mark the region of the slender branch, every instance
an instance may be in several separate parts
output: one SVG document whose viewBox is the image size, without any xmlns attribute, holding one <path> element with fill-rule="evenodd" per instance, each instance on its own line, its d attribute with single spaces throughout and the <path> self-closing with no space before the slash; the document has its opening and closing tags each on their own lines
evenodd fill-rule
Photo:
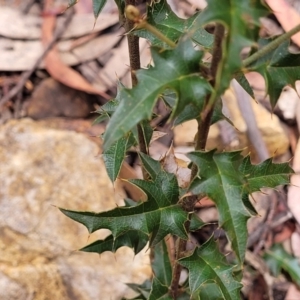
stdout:
<svg viewBox="0 0 300 300">
<path fill-rule="evenodd" d="M 129 56 L 131 71 L 132 86 L 136 86 L 138 82 L 135 72 L 136 70 L 140 69 L 140 62 L 139 41 L 139 37 L 132 34 L 131 32 L 135 26 L 135 22 L 129 18 L 127 16 L 126 18 L 125 25 L 125 29 L 128 34 L 127 35 L 128 44 Z M 139 124 L 137 125 L 138 137 L 138 141 L 140 149 L 142 153 L 148 154 L 148 148 L 145 139 L 143 130 L 141 125 Z M 128 7 L 132 7 L 136 8 L 133 5 L 135 4 L 135 0 L 126 0 L 126 12 Z M 145 168 L 142 168 L 143 176 L 145 180 L 147 178 L 147 174 L 144 169 Z"/>
<path fill-rule="evenodd" d="M 138 85 L 137 84 L 137 79 L 135 73 L 136 70 L 140 69 L 140 63 L 139 42 L 139 37 L 132 34 L 131 32 L 135 25 L 134 21 L 128 18 L 126 18 L 125 25 L 125 29 L 128 34 L 127 35 L 129 53 L 129 57 L 131 70 L 132 86 Z M 126 0 L 126 6 L 132 6 L 135 4 L 135 0 Z"/>
<path fill-rule="evenodd" d="M 215 38 L 214 43 L 213 56 L 211 65 L 210 69 L 211 81 L 211 85 L 214 86 L 214 90 L 211 94 L 207 102 L 204 110 L 202 113 L 202 120 L 200 120 L 201 124 L 198 123 L 199 126 L 210 126 L 210 122 L 212 114 L 211 111 L 213 111 L 214 106 L 219 96 L 219 92 L 218 92 L 221 80 L 221 73 L 223 66 L 223 48 L 222 44 L 224 39 L 225 33 L 225 27 L 221 24 L 217 24 L 214 32 Z M 200 148 L 196 150 L 203 149 Z"/>
<path fill-rule="evenodd" d="M 225 31 L 225 29 L 223 25 L 219 24 L 217 24 L 215 29 L 214 36 L 215 34 L 214 41 L 213 56 L 211 65 L 210 69 L 211 75 L 214 81 L 216 81 L 217 74 L 220 62 L 222 60 L 223 52 L 222 45 L 224 37 Z"/>
<path fill-rule="evenodd" d="M 244 60 L 243 61 L 243 66 L 246 67 L 250 65 L 256 61 L 260 58 L 279 47 L 283 42 L 289 39 L 295 34 L 300 31 L 300 24 L 298 25 L 289 31 L 283 34 L 274 40 L 264 47 L 262 48 L 252 55 Z"/>
</svg>

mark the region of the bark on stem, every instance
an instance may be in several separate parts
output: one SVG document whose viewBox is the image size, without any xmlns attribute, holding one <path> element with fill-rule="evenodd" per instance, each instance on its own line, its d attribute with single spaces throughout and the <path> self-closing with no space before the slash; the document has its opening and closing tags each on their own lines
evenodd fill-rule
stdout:
<svg viewBox="0 0 300 300">
<path fill-rule="evenodd" d="M 131 32 L 135 25 L 134 21 L 130 20 L 126 17 L 125 25 L 125 29 L 127 33 L 128 48 L 129 52 L 129 56 L 131 72 L 132 86 L 136 86 L 138 82 L 137 80 L 136 73 L 135 75 L 136 70 L 140 69 L 140 62 L 139 41 L 139 37 L 133 35 Z M 143 153 L 148 154 L 148 151 L 146 143 L 144 138 L 144 134 L 142 128 L 142 127 L 139 123 L 137 126 L 138 136 L 140 151 Z M 134 0 L 126 0 L 126 6 L 130 5 L 134 6 L 136 1 Z M 145 179 L 147 178 L 147 174 L 143 168 L 142 168 L 144 180 Z"/>
</svg>

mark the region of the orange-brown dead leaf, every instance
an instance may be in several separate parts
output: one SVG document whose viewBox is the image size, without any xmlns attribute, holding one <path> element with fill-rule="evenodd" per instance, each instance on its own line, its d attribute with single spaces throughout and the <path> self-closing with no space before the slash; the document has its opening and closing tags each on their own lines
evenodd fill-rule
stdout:
<svg viewBox="0 0 300 300">
<path fill-rule="evenodd" d="M 44 60 L 46 69 L 51 76 L 58 81 L 72 88 L 83 91 L 93 94 L 97 94 L 101 96 L 106 99 L 110 99 L 110 96 L 103 91 L 98 89 L 94 87 L 85 79 L 77 72 L 71 68 L 65 65 L 61 60 L 56 46 L 54 46 L 48 53 Z M 49 44 L 53 37 L 53 31 L 55 27 L 56 21 L 56 16 L 52 15 L 43 18 L 42 31 L 42 42 L 44 46 Z"/>
</svg>

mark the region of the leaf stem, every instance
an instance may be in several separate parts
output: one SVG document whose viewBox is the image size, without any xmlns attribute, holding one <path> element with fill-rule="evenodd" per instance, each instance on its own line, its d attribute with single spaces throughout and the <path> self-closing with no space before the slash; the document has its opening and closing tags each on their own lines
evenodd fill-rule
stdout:
<svg viewBox="0 0 300 300">
<path fill-rule="evenodd" d="M 150 24 L 145 20 L 143 21 L 145 22 L 140 23 L 138 27 L 141 28 L 143 28 L 147 30 L 153 34 L 162 41 L 164 42 L 172 48 L 174 48 L 176 47 L 176 43 L 175 43 L 171 40 L 168 38 L 153 26 Z"/>
<path fill-rule="evenodd" d="M 172 48 L 176 48 L 176 44 L 153 26 L 147 22 L 147 20 L 142 18 L 138 9 L 132 5 L 128 5 L 125 10 L 127 19 L 131 20 L 135 24 L 135 28 L 138 29 L 142 29 L 142 28 L 147 30 L 154 35 L 159 39 L 164 42 Z"/>
<path fill-rule="evenodd" d="M 262 48 L 252 55 L 244 60 L 243 61 L 243 67 L 246 67 L 250 65 L 256 61 L 260 58 L 264 56 L 270 52 L 274 50 L 285 41 L 292 37 L 295 34 L 300 31 L 300 24 L 296 26 L 289 31 L 281 35 L 277 38 L 264 47 Z"/>
</svg>

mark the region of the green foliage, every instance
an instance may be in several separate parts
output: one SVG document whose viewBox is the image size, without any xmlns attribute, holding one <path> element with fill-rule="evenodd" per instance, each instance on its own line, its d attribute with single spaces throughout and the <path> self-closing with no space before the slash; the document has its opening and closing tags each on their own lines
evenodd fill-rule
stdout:
<svg viewBox="0 0 300 300">
<path fill-rule="evenodd" d="M 267 92 L 270 97 L 270 102 L 273 108 L 274 108 L 280 95 L 282 90 L 286 85 L 290 85 L 295 88 L 295 82 L 300 79 L 300 54 L 293 54 L 288 50 L 289 42 L 284 42 L 286 43 L 281 44 L 278 48 L 267 55 L 258 60 L 252 65 L 249 68 L 260 73 L 264 77 L 266 84 L 267 88 Z M 266 46 L 270 41 L 267 40 L 263 40 L 259 42 L 262 46 Z"/>
<path fill-rule="evenodd" d="M 148 238 L 146 234 L 139 231 L 128 231 L 120 235 L 116 238 L 113 237 L 113 235 L 109 235 L 108 237 L 103 240 L 98 240 L 80 249 L 80 251 L 89 252 L 99 253 L 100 254 L 106 251 L 115 252 L 121 247 L 125 246 L 128 247 L 133 248 L 135 254 L 139 253 L 146 245 L 148 241 Z"/>
<path fill-rule="evenodd" d="M 200 28 L 199 30 L 193 32 L 190 30 L 192 26 L 194 21 L 198 14 L 196 14 L 188 19 L 187 20 L 179 18 L 171 9 L 166 1 L 160 1 L 148 7 L 147 18 L 148 23 L 152 25 L 160 31 L 163 32 L 166 37 L 175 42 L 177 42 L 181 36 L 185 33 L 192 33 L 190 36 L 194 42 L 207 48 L 211 47 L 213 43 L 213 35 L 208 33 L 205 29 Z M 134 33 L 140 37 L 145 38 L 151 42 L 152 46 L 167 48 L 169 47 L 166 43 L 162 41 L 153 34 L 144 29 L 138 30 Z"/>
<path fill-rule="evenodd" d="M 223 53 L 224 51 L 223 62 L 220 63 L 219 78 L 216 79 L 219 81 L 218 94 L 221 94 L 228 86 L 229 82 L 233 77 L 233 75 L 241 69 L 242 61 L 240 57 L 241 50 L 245 47 L 252 46 L 256 43 L 258 37 L 259 21 L 260 18 L 265 16 L 268 14 L 268 10 L 262 5 L 260 0 L 226 0 L 222 1 L 216 0 L 210 0 L 206 8 L 197 18 L 194 23 L 194 27 L 197 31 L 199 27 L 212 22 L 220 23 L 227 27 L 228 33 L 223 42 Z"/>
<path fill-rule="evenodd" d="M 286 271 L 295 283 L 300 287 L 300 268 L 299 259 L 294 257 L 290 254 L 285 251 L 282 245 L 278 244 L 274 244 L 271 249 L 268 250 L 265 255 L 265 259 L 267 264 L 272 272 L 275 276 L 278 276 L 281 270 L 282 270 Z"/>
<path fill-rule="evenodd" d="M 86 212 L 80 212 L 63 209 L 60 209 L 63 213 L 72 219 L 86 226 L 89 232 L 91 233 L 99 229 L 105 228 L 111 230 L 112 234 L 115 239 L 129 231 L 139 231 L 149 236 L 150 240 L 150 246 L 154 246 L 163 239 L 166 235 L 170 233 L 184 239 L 187 239 L 187 234 L 184 225 L 188 218 L 187 212 L 183 211 L 177 202 L 179 197 L 179 190 L 176 178 L 173 174 L 169 174 L 162 170 L 158 173 L 156 178 L 152 181 L 148 181 L 136 179 L 130 181 L 144 191 L 149 199 L 145 202 L 133 207 L 118 207 L 109 211 L 100 213 Z"/>
<path fill-rule="evenodd" d="M 246 224 L 247 220 L 250 216 L 250 211 L 247 209 L 248 203 L 246 205 L 243 200 L 251 193 L 259 190 L 264 187 L 274 187 L 278 185 L 288 183 L 288 179 L 292 171 L 288 164 L 273 164 L 270 159 L 258 165 L 252 165 L 249 156 L 243 158 L 239 152 L 216 153 L 214 150 L 207 152 L 191 152 L 188 156 L 198 167 L 199 170 L 198 175 L 191 184 L 190 190 L 195 194 L 203 193 L 215 202 L 219 213 L 219 224 L 226 232 L 232 244 L 232 248 L 236 254 L 240 264 L 244 261 L 247 239 L 247 229 Z"/>
<path fill-rule="evenodd" d="M 221 292 L 223 299 L 237 300 L 240 299 L 240 290 L 242 285 L 233 278 L 233 267 L 227 264 L 225 256 L 220 253 L 216 242 L 211 237 L 205 244 L 200 247 L 195 249 L 192 255 L 179 260 L 179 263 L 189 270 L 189 287 L 193 296 L 200 289 L 202 285 L 208 282 L 214 282 Z"/>
<path fill-rule="evenodd" d="M 106 167 L 107 173 L 110 178 L 113 182 L 115 181 L 120 171 L 126 152 L 135 142 L 135 141 L 131 133 L 130 133 L 126 135 L 128 136 L 123 137 L 114 143 L 108 150 L 104 151 L 102 157 Z"/>
<path fill-rule="evenodd" d="M 274 188 L 279 185 L 289 183 L 289 177 L 293 172 L 287 163 L 275 164 L 269 159 L 257 165 L 252 164 L 249 156 L 243 157 L 240 151 L 230 152 L 203 151 L 210 125 L 223 118 L 221 97 L 234 77 L 252 97 L 253 91 L 245 76 L 246 71 L 258 71 L 265 79 L 272 106 L 274 107 L 283 87 L 287 85 L 295 86 L 295 81 L 300 79 L 300 55 L 289 53 L 287 41 L 278 45 L 277 49 L 255 53 L 256 45 L 261 49 L 277 41 L 269 40 L 259 40 L 259 19 L 269 13 L 260 0 L 209 0 L 206 9 L 186 19 L 179 18 L 165 0 L 148 2 L 146 20 L 139 16 L 139 11 L 133 8 L 133 21 L 137 25 L 126 34 L 133 34 L 147 39 L 152 45 L 151 50 L 153 64 L 146 69 L 136 71 L 137 85 L 129 89 L 119 82 L 117 97 L 103 105 L 97 112 L 99 116 L 95 122 L 109 121 L 103 138 L 103 157 L 109 178 L 114 182 L 118 176 L 126 153 L 131 146 L 142 146 L 139 158 L 145 175 L 144 179 L 133 179 L 129 181 L 147 195 L 147 201 L 137 203 L 130 199 L 125 199 L 125 205 L 105 212 L 83 212 L 60 208 L 62 213 L 85 226 L 90 233 L 106 228 L 112 232 L 106 239 L 95 241 L 79 250 L 87 252 L 102 253 L 106 251 L 115 252 L 122 246 L 131 247 L 136 255 L 147 245 L 151 250 L 153 277 L 140 285 L 127 283 L 138 295 L 134 299 L 176 299 L 180 300 L 197 299 L 213 300 L 222 299 L 241 299 L 241 279 L 247 242 L 247 221 L 256 211 L 250 199 L 252 193 L 264 187 Z M 149 146 L 154 130 L 149 122 L 157 117 L 153 110 L 159 98 L 170 108 L 170 120 L 176 125 L 192 119 L 197 120 L 199 127 L 196 136 L 196 149 L 187 155 L 191 160 L 192 178 L 184 189 L 179 186 L 180 179 L 177 164 L 173 166 L 176 174 L 167 173 L 164 163 L 149 156 Z M 225 232 L 231 245 L 234 258 L 229 260 L 219 249 L 217 241 L 212 237 L 200 246 L 195 243 L 193 251 L 186 252 L 184 248 L 189 235 L 207 225 L 197 215 L 195 203 L 206 194 L 215 203 L 219 216 L 219 225 Z M 300 286 L 299 264 L 278 245 L 274 245 L 264 256 L 275 276 L 282 268 Z M 115 0 L 119 11 L 121 25 L 131 16 L 125 8 L 126 0 Z M 104 7 L 106 0 L 93 0 L 95 19 Z M 240 54 L 243 48 L 252 47 L 248 64 L 242 61 Z M 172 257 L 166 245 L 167 238 L 174 242 L 177 256 Z M 179 283 L 180 267 L 188 269 L 188 279 L 183 283 Z M 211 34 L 206 31 L 208 23 L 220 29 Z M 262 53 L 256 60 L 254 54 Z M 76 2 L 69 0 L 69 6 Z"/>
<path fill-rule="evenodd" d="M 196 109 L 203 109 L 205 97 L 211 90 L 211 86 L 204 78 L 200 76 L 200 62 L 203 52 L 195 50 L 190 40 L 184 38 L 174 50 L 166 50 L 162 52 L 156 48 L 152 48 L 152 54 L 154 66 L 146 70 L 138 70 L 137 77 L 140 83 L 132 89 L 123 88 L 120 92 L 120 97 L 122 100 L 110 121 L 104 136 L 104 150 L 108 149 L 111 145 L 126 134 L 130 130 L 141 121 L 145 119 L 150 119 L 153 108 L 159 96 L 167 89 L 173 89 L 176 93 L 178 98 L 172 112 L 172 116 L 175 117 L 190 103 L 194 104 Z"/>
<path fill-rule="evenodd" d="M 96 19 L 97 19 L 102 10 L 105 5 L 107 1 L 108 0 L 93 0 L 93 10 L 95 18 Z"/>
</svg>

